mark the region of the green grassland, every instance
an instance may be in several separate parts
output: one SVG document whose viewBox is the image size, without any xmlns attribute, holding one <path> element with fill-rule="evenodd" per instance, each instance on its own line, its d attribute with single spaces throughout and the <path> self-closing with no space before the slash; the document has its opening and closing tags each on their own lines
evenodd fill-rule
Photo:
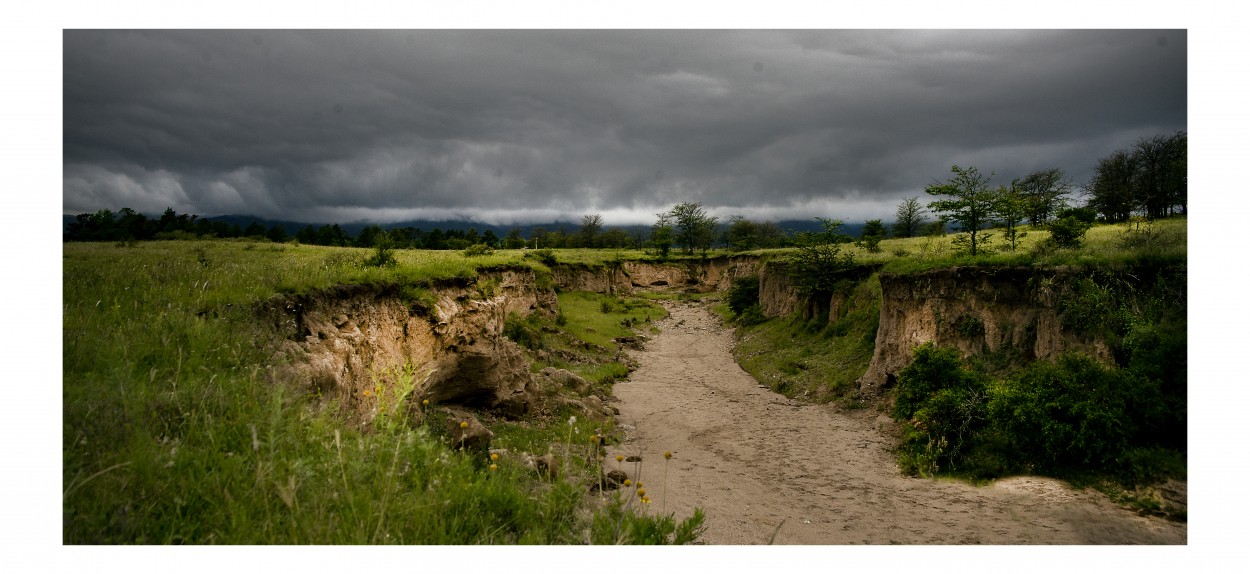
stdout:
<svg viewBox="0 0 1250 574">
<path fill-rule="evenodd" d="M 586 496 L 585 483 L 545 479 L 523 465 L 515 448 L 558 451 L 575 477 L 593 473 L 579 442 L 595 431 L 583 420 L 574 425 L 544 420 L 525 430 L 497 428 L 508 452 L 493 464 L 484 454 L 450 451 L 432 422 L 356 427 L 334 405 L 315 401 L 272 379 L 267 368 L 276 340 L 258 321 L 255 304 L 276 293 L 306 292 L 344 283 L 405 284 L 419 291 L 443 281 L 472 281 L 480 268 L 522 264 L 549 275 L 547 267 L 518 251 L 469 258 L 458 252 L 396 251 L 394 267 L 364 266 L 373 250 L 222 241 L 164 241 L 133 244 L 66 244 L 63 248 L 63 460 L 63 543 L 220 544 L 449 544 L 631 542 L 668 542 L 692 523 L 631 511 Z"/>
</svg>

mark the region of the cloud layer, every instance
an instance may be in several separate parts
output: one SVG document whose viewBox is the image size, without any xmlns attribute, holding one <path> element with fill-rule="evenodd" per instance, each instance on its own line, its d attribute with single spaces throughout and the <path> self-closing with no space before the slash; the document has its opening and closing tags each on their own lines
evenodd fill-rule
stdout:
<svg viewBox="0 0 1250 574">
<path fill-rule="evenodd" d="M 459 218 L 502 224 L 579 218 L 582 213 L 601 212 L 609 223 L 643 223 L 678 201 L 699 201 L 718 215 L 742 214 L 756 219 L 892 217 L 895 204 L 948 174 L 951 164 L 973 165 L 1005 182 L 1037 169 L 1059 167 L 1081 184 L 1098 158 L 1141 137 L 1186 129 L 1186 32 L 1178 31 L 578 31 L 93 31 L 64 32 L 64 212 L 77 213 L 126 206 L 153 213 L 168 208 L 205 215 L 239 213 L 307 222 Z"/>
</svg>

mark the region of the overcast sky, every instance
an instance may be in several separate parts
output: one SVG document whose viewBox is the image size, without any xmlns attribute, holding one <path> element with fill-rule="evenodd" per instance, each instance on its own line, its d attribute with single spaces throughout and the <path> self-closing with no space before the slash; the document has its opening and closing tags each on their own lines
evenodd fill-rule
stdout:
<svg viewBox="0 0 1250 574">
<path fill-rule="evenodd" d="M 136 31 L 68 30 L 63 35 L 63 212 L 72 214 L 125 207 L 156 214 L 168 207 L 199 215 L 244 214 L 311 223 L 455 218 L 502 225 L 578 218 L 600 212 L 609 224 L 646 223 L 677 202 L 698 201 L 722 219 L 737 213 L 760 221 L 835 216 L 852 222 L 879 217 L 892 221 L 897 202 L 948 176 L 951 165 L 975 166 L 1001 184 L 1038 169 L 1061 168 L 1078 185 L 1087 181 L 1098 158 L 1147 136 L 1187 130 L 1187 33 L 1181 30 L 960 31 Z"/>
</svg>

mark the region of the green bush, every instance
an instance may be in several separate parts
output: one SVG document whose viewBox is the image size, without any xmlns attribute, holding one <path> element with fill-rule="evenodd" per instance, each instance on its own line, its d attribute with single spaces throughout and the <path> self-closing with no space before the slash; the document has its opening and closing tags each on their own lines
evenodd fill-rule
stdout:
<svg viewBox="0 0 1250 574">
<path fill-rule="evenodd" d="M 526 258 L 534 259 L 548 266 L 554 266 L 557 262 L 554 250 L 547 248 L 530 251 L 523 256 Z"/>
<path fill-rule="evenodd" d="M 910 421 L 902 446 L 904 469 L 913 474 L 929 474 L 958 467 L 963 457 L 974 446 L 977 433 L 987 425 L 985 383 L 977 374 L 965 367 L 957 351 L 928 343 L 916 349 L 913 362 L 900 373 L 893 414 L 897 420 Z"/>
<path fill-rule="evenodd" d="M 1126 452 L 1133 446 L 1140 444 L 1144 428 L 1157 424 L 1166 409 L 1157 382 L 1127 370 L 1104 367 L 1089 357 L 1078 355 L 1066 355 L 1056 362 L 1041 361 L 1033 363 L 1016 377 L 998 386 L 989 403 L 989 411 L 995 425 L 1011 438 L 1015 449 L 1041 469 L 1058 472 L 1080 469 L 1117 471 Z"/>
<path fill-rule="evenodd" d="M 1080 247 L 1086 234 L 1093 224 L 1076 217 L 1069 216 L 1059 218 L 1051 222 L 1048 226 L 1051 233 L 1049 243 L 1055 247 L 1069 249 L 1074 249 Z"/>
<path fill-rule="evenodd" d="M 494 254 L 494 249 L 489 245 L 482 243 L 478 243 L 467 247 L 463 252 L 464 257 L 474 257 L 490 255 Z"/>
<path fill-rule="evenodd" d="M 735 279 L 729 291 L 727 299 L 727 303 L 731 311 L 736 315 L 741 315 L 749 308 L 754 306 L 758 308 L 759 300 L 759 290 L 760 282 L 758 276 L 749 276 Z"/>
<path fill-rule="evenodd" d="M 977 376 L 965 368 L 957 350 L 950 348 L 941 348 L 930 342 L 919 347 L 914 351 L 913 362 L 900 372 L 898 385 L 895 392 L 894 417 L 899 420 L 909 420 L 938 392 L 945 389 L 976 391 L 981 389 L 983 385 Z"/>
<path fill-rule="evenodd" d="M 510 313 L 505 320 L 503 335 L 519 345 L 528 349 L 535 350 L 544 347 L 544 340 L 541 325 L 541 319 L 536 315 L 531 315 L 523 318 L 518 313 Z"/>
</svg>

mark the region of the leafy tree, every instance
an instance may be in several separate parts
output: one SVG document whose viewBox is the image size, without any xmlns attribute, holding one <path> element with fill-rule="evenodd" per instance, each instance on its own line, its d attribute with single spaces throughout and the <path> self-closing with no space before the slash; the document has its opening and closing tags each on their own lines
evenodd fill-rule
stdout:
<svg viewBox="0 0 1250 574">
<path fill-rule="evenodd" d="M 726 241 L 732 251 L 744 251 L 756 248 L 759 244 L 758 232 L 759 234 L 758 226 L 752 222 L 739 215 L 731 216 L 727 234 Z"/>
<path fill-rule="evenodd" d="M 302 244 L 312 245 L 317 244 L 317 231 L 310 223 L 296 233 L 296 239 Z"/>
<path fill-rule="evenodd" d="M 987 185 L 991 176 L 982 176 L 975 167 L 961 168 L 956 165 L 950 169 L 955 175 L 944 183 L 935 183 L 925 188 L 926 193 L 935 196 L 948 196 L 952 198 L 936 200 L 929 203 L 929 209 L 936 213 L 941 213 L 956 224 L 956 229 L 961 235 L 955 239 L 956 247 L 974 256 L 984 249 L 992 236 L 982 230 L 991 222 L 997 193 Z"/>
<path fill-rule="evenodd" d="M 714 234 L 717 218 L 708 215 L 699 203 L 686 202 L 677 205 L 669 212 L 674 223 L 676 243 L 683 245 L 687 254 L 692 254 L 696 248 L 702 249 L 705 254 L 709 248 L 714 238 Z"/>
<path fill-rule="evenodd" d="M 1134 185 L 1134 197 L 1136 206 L 1145 212 L 1148 218 L 1160 218 L 1171 214 L 1177 205 L 1183 206 L 1185 202 L 1186 137 L 1183 132 L 1170 136 L 1156 136 L 1139 140 L 1136 144 L 1132 153 L 1137 170 Z"/>
<path fill-rule="evenodd" d="M 520 227 L 515 227 L 508 232 L 504 239 L 504 248 L 509 249 L 518 249 L 525 246 L 525 242 L 522 238 L 522 231 Z"/>
<path fill-rule="evenodd" d="M 1014 187 L 1026 201 L 1026 209 L 1029 223 L 1035 226 L 1041 225 L 1050 219 L 1056 212 L 1064 207 L 1066 202 L 1066 195 L 1071 192 L 1072 186 L 1061 169 L 1054 168 L 1032 172 L 1014 183 Z"/>
<path fill-rule="evenodd" d="M 834 287 L 841 279 L 840 273 L 854 266 L 854 260 L 852 254 L 841 252 L 841 244 L 850 239 L 840 231 L 843 221 L 823 218 L 815 218 L 822 224 L 822 232 L 808 232 L 798 235 L 798 249 L 787 260 L 787 273 L 793 284 L 800 292 L 807 293 L 832 291 Z"/>
<path fill-rule="evenodd" d="M 651 240 L 653 247 L 658 251 L 660 258 L 667 258 L 674 241 L 673 234 L 672 217 L 670 213 L 666 212 L 657 214 L 657 221 L 652 227 Z"/>
<path fill-rule="evenodd" d="M 581 228 L 579 232 L 579 239 L 582 247 L 591 248 L 596 247 L 598 236 L 603 227 L 603 219 L 601 215 L 596 213 L 584 215 L 581 221 Z"/>
<path fill-rule="evenodd" d="M 612 228 L 602 233 L 599 237 L 599 242 L 601 247 L 610 248 L 622 248 L 629 247 L 632 243 L 632 239 L 626 230 L 619 228 Z"/>
<path fill-rule="evenodd" d="M 893 227 L 893 236 L 900 238 L 907 238 L 916 236 L 921 234 L 925 221 L 923 214 L 924 209 L 920 204 L 918 196 L 904 200 L 898 207 L 896 213 L 896 221 Z"/>
<path fill-rule="evenodd" d="M 1011 186 L 1000 186 L 996 192 L 996 197 L 992 206 L 993 216 L 1004 229 L 1003 235 L 1009 243 L 1009 249 L 1015 252 L 1018 240 L 1027 234 L 1019 230 L 1019 224 L 1029 216 L 1029 199 L 1019 191 L 1015 181 L 1013 181 Z"/>
<path fill-rule="evenodd" d="M 496 247 L 499 243 L 499 238 L 495 234 L 493 230 L 489 229 L 482 233 L 481 242 L 482 243 L 492 248 Z"/>
<path fill-rule="evenodd" d="M 245 229 L 243 233 L 245 237 L 264 237 L 267 231 L 265 227 L 257 221 L 252 221 Z M 162 232 L 166 227 L 162 224 Z"/>
<path fill-rule="evenodd" d="M 283 243 L 290 237 L 284 227 L 275 223 L 267 231 L 265 235 L 270 241 L 277 243 Z"/>
<path fill-rule="evenodd" d="M 1122 150 L 1117 151 L 1099 161 L 1095 168 L 1095 174 L 1085 189 L 1090 196 L 1089 205 L 1102 215 L 1105 220 L 1112 223 L 1126 221 L 1131 216 L 1135 205 L 1134 194 L 1135 175 L 1137 170 L 1137 160 L 1129 153 Z"/>
<path fill-rule="evenodd" d="M 886 229 L 881 219 L 867 220 L 861 232 L 860 241 L 857 243 L 872 253 L 877 253 L 881 251 L 879 244 L 886 236 Z"/>
</svg>

